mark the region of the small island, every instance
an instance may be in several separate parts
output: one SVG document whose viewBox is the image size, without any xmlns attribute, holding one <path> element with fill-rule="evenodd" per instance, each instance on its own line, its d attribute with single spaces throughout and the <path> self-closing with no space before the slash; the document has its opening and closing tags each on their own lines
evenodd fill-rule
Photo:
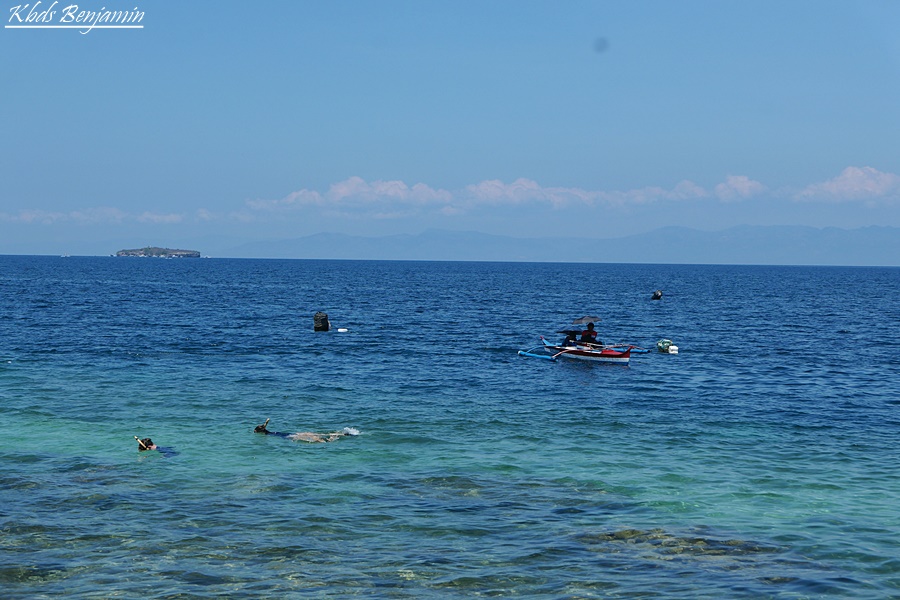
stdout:
<svg viewBox="0 0 900 600">
<path fill-rule="evenodd" d="M 146 247 L 138 249 L 127 249 L 118 251 L 115 256 L 120 257 L 145 257 L 168 258 L 198 258 L 201 256 L 200 251 L 163 248 L 159 247 Z"/>
</svg>

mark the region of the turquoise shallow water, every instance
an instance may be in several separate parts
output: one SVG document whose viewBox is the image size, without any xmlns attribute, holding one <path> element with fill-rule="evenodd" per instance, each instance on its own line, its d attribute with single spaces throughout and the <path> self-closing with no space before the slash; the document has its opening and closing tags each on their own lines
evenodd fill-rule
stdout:
<svg viewBox="0 0 900 600">
<path fill-rule="evenodd" d="M 0 256 L 0 589 L 10 598 L 67 595 L 89 597 L 428 597 L 881 598 L 900 595 L 898 451 L 900 366 L 895 340 L 900 320 L 900 273 L 897 269 L 711 266 L 124 259 Z M 629 367 L 543 362 L 515 355 L 582 314 L 601 314 L 601 338 L 650 346 L 665 336 L 681 347 L 679 355 L 637 354 Z M 287 432 L 357 427 L 362 434 L 329 444 L 304 444 L 251 432 L 268 417 L 270 429 Z M 138 453 L 132 435 L 149 436 L 175 454 Z M 312 314 L 323 309 L 343 332 L 313 333 Z M 657 287 L 666 293 L 659 303 L 648 300 Z"/>
</svg>

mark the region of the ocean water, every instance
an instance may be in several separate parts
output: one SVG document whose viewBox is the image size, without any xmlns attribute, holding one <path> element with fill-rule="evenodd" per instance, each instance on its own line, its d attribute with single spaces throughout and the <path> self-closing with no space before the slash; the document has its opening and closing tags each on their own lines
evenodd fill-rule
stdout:
<svg viewBox="0 0 900 600">
<path fill-rule="evenodd" d="M 5 598 L 73 597 L 684 598 L 900 598 L 900 269 L 868 268 L 186 259 L 182 260 L 0 256 L 0 595 Z M 516 355 L 585 313 L 601 315 L 600 338 L 652 348 L 661 337 L 675 341 L 679 355 L 636 354 L 628 366 L 537 360 Z M 268 417 L 270 430 L 327 432 L 355 426 L 361 434 L 321 445 L 252 433 Z M 315 333 L 312 316 L 321 309 L 342 332 Z M 134 436 L 151 437 L 169 453 L 138 453 Z M 662 301 L 649 300 L 654 289 L 664 290 Z"/>
</svg>

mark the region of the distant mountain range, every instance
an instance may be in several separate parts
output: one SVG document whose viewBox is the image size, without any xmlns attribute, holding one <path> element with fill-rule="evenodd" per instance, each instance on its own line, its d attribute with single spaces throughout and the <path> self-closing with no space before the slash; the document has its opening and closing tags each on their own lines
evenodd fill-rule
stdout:
<svg viewBox="0 0 900 600">
<path fill-rule="evenodd" d="M 527 239 L 470 232 L 430 230 L 418 235 L 399 235 L 372 237 L 325 233 L 292 239 L 246 243 L 218 250 L 215 256 L 255 258 L 359 259 L 398 260 L 541 262 L 594 262 L 627 263 L 811 265 L 900 266 L 900 227 L 868 227 L 856 229 L 818 228 L 794 226 L 741 226 L 720 231 L 710 232 L 681 227 L 667 227 L 647 233 L 612 239 L 592 239 L 572 237 L 536 238 Z"/>
</svg>

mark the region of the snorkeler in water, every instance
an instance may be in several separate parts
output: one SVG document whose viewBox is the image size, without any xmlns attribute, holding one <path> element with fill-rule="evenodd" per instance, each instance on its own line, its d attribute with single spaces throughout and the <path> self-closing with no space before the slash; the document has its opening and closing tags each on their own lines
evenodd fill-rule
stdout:
<svg viewBox="0 0 900 600">
<path fill-rule="evenodd" d="M 153 451 L 159 451 L 162 455 L 167 457 L 177 455 L 177 452 L 172 449 L 173 448 L 160 447 L 153 443 L 152 439 L 148 437 L 142 439 L 135 435 L 134 438 L 138 444 L 138 452 Z"/>
<path fill-rule="evenodd" d="M 290 439 L 293 441 L 301 441 L 311 443 L 323 443 L 332 442 L 345 436 L 354 436 L 359 435 L 359 431 L 351 427 L 346 427 L 340 431 L 324 434 L 309 432 L 288 433 L 278 432 L 270 432 L 267 428 L 270 419 L 267 419 L 265 423 L 255 427 L 254 432 L 266 435 L 273 435 Z"/>
<path fill-rule="evenodd" d="M 138 436 L 134 436 L 134 438 L 138 443 L 138 451 L 141 452 L 145 451 L 156 450 L 157 446 L 153 442 L 151 438 L 138 438 Z"/>
</svg>

